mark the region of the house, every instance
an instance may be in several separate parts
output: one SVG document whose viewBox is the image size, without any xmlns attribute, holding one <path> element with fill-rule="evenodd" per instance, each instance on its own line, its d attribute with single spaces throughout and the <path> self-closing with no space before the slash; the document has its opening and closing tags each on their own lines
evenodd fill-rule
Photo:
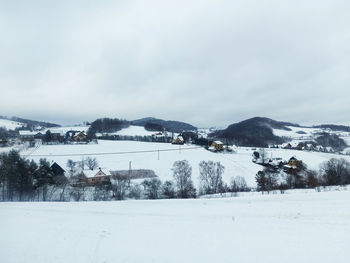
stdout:
<svg viewBox="0 0 350 263">
<path fill-rule="evenodd" d="M 176 138 L 172 140 L 172 144 L 184 145 L 182 144 L 184 144 L 184 140 L 182 136 L 177 136 Z"/>
<path fill-rule="evenodd" d="M 293 156 L 294 157 L 291 157 L 286 165 L 284 165 L 284 168 L 289 169 L 296 169 L 301 167 L 302 165 L 302 161 L 297 159 L 297 158 Z"/>
<path fill-rule="evenodd" d="M 282 143 L 282 148 L 285 149 L 292 149 L 292 145 L 289 143 L 284 143 L 283 145 Z"/>
<path fill-rule="evenodd" d="M 80 175 L 80 181 L 85 183 L 86 185 L 91 186 L 102 185 L 106 184 L 110 184 L 110 176 L 109 172 L 105 171 L 100 168 L 96 171 L 97 170 L 83 170 Z"/>
<path fill-rule="evenodd" d="M 325 152 L 332 153 L 334 153 L 335 152 L 333 148 L 331 147 L 326 147 L 324 148 Z"/>
<path fill-rule="evenodd" d="M 316 147 L 316 151 L 323 152 L 325 151 L 324 147 L 321 145 L 317 145 Z"/>
<path fill-rule="evenodd" d="M 214 147 L 216 151 L 222 151 L 224 148 L 224 144 L 220 141 L 213 141 L 211 145 L 211 147 Z"/>
<path fill-rule="evenodd" d="M 22 130 L 19 131 L 20 139 L 23 141 L 34 141 L 34 139 L 42 139 L 44 134 L 40 132 L 36 131 Z"/>
<path fill-rule="evenodd" d="M 87 135 L 82 131 L 78 133 L 79 134 L 74 135 L 73 140 L 77 142 L 85 142 L 87 138 Z"/>
<path fill-rule="evenodd" d="M 65 172 L 65 170 L 59 165 L 55 162 L 51 165 L 51 168 L 54 174 L 57 175 L 64 176 Z"/>
<path fill-rule="evenodd" d="M 296 145 L 296 149 L 299 150 L 303 150 L 304 148 L 304 144 L 303 143 L 299 143 Z"/>
<path fill-rule="evenodd" d="M 313 144 L 306 144 L 305 148 L 303 149 L 310 151 L 315 151 L 315 146 L 314 148 Z"/>
</svg>

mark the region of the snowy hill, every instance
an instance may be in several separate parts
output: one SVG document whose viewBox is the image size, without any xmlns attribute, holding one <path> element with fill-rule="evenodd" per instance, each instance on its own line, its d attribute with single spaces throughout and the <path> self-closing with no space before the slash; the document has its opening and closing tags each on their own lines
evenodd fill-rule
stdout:
<svg viewBox="0 0 350 263">
<path fill-rule="evenodd" d="M 317 137 L 321 134 L 325 133 L 338 136 L 339 138 L 344 140 L 347 145 L 350 146 L 350 132 L 344 131 L 340 131 L 328 128 L 324 128 L 318 127 L 320 128 L 312 127 L 299 127 L 285 126 L 290 130 L 273 129 L 273 133 L 274 135 L 282 137 L 282 136 L 291 140 L 290 142 L 295 144 L 301 142 L 306 142 L 315 141 Z M 346 152 L 346 149 L 343 151 Z"/>
<path fill-rule="evenodd" d="M 295 142 L 314 141 L 321 133 L 325 133 L 338 136 L 346 141 L 347 141 L 350 134 L 348 130 L 349 126 L 335 125 L 322 125 L 310 127 L 300 126 L 300 125 L 287 122 L 276 121 L 268 118 L 256 117 L 230 125 L 225 129 L 216 131 L 211 134 L 212 137 L 222 139 L 241 146 L 249 146 L 266 147 L 269 145 L 280 145 L 284 142 L 287 142 L 291 140 Z M 342 150 L 344 146 L 338 147 Z M 322 145 L 325 146 L 332 146 L 330 145 Z"/>
<path fill-rule="evenodd" d="M 7 129 L 8 130 L 15 130 L 17 128 L 25 126 L 25 124 L 23 123 L 10 120 L 0 118 L 0 127 L 3 127 Z"/>
</svg>

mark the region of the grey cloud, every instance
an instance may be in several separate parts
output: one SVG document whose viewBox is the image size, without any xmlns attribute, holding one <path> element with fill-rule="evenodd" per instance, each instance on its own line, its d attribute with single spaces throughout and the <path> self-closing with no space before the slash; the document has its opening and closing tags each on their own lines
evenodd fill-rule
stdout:
<svg viewBox="0 0 350 263">
<path fill-rule="evenodd" d="M 54 2 L 40 1 L 7 2 L 0 12 L 0 28 L 3 40 L 0 44 L 0 85 L 2 92 L 0 99 L 0 110 L 3 115 L 18 115 L 69 123 L 105 116 L 123 117 L 129 119 L 150 116 L 187 121 L 199 126 L 217 125 L 222 126 L 253 116 L 265 116 L 277 119 L 308 124 L 327 122 L 349 124 L 349 99 L 350 38 L 348 10 L 350 5 L 347 1 L 260 1 L 256 0 L 240 1 L 172 1 L 152 1 L 63 1 Z"/>
</svg>

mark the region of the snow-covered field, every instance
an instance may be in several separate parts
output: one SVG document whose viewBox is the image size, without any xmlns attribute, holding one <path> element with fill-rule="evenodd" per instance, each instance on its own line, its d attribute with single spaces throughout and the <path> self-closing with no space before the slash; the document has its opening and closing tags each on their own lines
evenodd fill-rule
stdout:
<svg viewBox="0 0 350 263">
<path fill-rule="evenodd" d="M 225 167 L 225 172 L 223 176 L 224 181 L 229 183 L 231 176 L 241 176 L 245 177 L 249 185 L 255 186 L 254 176 L 262 167 L 252 162 L 251 150 L 247 148 L 242 148 L 235 154 L 225 154 L 213 153 L 195 145 L 185 145 L 181 146 L 168 143 L 154 143 L 130 141 L 115 141 L 99 140 L 97 144 L 75 145 L 43 145 L 33 152 L 33 148 L 26 151 L 22 151 L 21 154 L 26 157 L 37 161 L 41 158 L 46 158 L 51 161 L 55 161 L 64 168 L 68 159 L 79 161 L 88 156 L 95 157 L 98 161 L 100 167 L 108 170 L 124 170 L 129 168 L 130 160 L 133 169 L 149 169 L 154 170 L 161 180 L 173 180 L 171 168 L 176 160 L 188 160 L 192 167 L 193 171 L 192 178 L 197 185 L 199 174 L 199 162 L 203 160 L 220 161 Z M 149 152 L 134 153 L 141 151 L 155 151 Z M 75 156 L 56 156 L 59 155 L 73 155 Z M 159 159 L 158 158 L 158 149 L 159 151 Z"/>
<path fill-rule="evenodd" d="M 349 132 L 339 131 L 334 131 L 330 129 L 320 128 L 303 127 L 299 127 L 285 126 L 292 130 L 288 131 L 280 129 L 273 129 L 273 134 L 277 136 L 285 137 L 289 137 L 292 141 L 293 142 L 299 142 L 310 141 L 314 140 L 317 136 L 317 134 L 324 132 L 337 135 L 341 137 L 340 138 L 344 139 L 347 144 L 350 145 L 350 134 Z M 297 132 L 304 132 L 304 134 L 301 134 Z"/>
<path fill-rule="evenodd" d="M 268 148 L 270 149 L 266 149 L 267 155 L 269 157 L 280 157 L 284 160 L 288 160 L 289 158 L 293 156 L 297 158 L 298 160 L 302 160 L 307 166 L 309 169 L 318 170 L 321 163 L 327 161 L 332 158 L 343 158 L 349 161 L 350 161 L 350 156 L 342 155 L 331 153 L 316 152 L 308 151 L 294 150 L 286 149 L 272 148 Z"/>
<path fill-rule="evenodd" d="M 16 128 L 24 126 L 24 124 L 22 123 L 9 120 L 4 119 L 0 119 L 0 127 L 3 127 L 7 129 L 8 130 L 15 130 Z"/>
<path fill-rule="evenodd" d="M 316 128 L 298 127 L 288 126 L 286 127 L 292 130 L 288 131 L 280 129 L 273 129 L 273 131 L 274 135 L 284 137 L 289 137 L 292 139 L 302 139 L 300 138 L 308 139 L 312 138 L 315 133 L 323 132 L 322 131 L 322 129 Z M 306 134 L 299 134 L 300 131 L 304 132 Z"/>
<path fill-rule="evenodd" d="M 349 262 L 348 250 L 350 242 L 350 190 L 341 191 L 298 193 L 270 195 L 259 195 L 220 199 L 175 200 L 60 203 L 2 203 L 0 207 L 0 263 L 63 263 L 72 262 L 76 263 L 97 262 L 101 263 L 116 262 L 199 262 L 203 263 L 224 262 L 289 262 L 293 263 L 312 262 Z"/>
<path fill-rule="evenodd" d="M 110 133 L 112 136 L 112 134 L 128 136 L 150 136 L 155 134 L 157 132 L 151 131 L 147 131 L 144 127 L 140 126 L 137 126 L 131 125 L 127 128 L 125 128 L 121 130 L 114 133 Z"/>
<path fill-rule="evenodd" d="M 50 161 L 55 161 L 65 169 L 68 158 L 76 161 L 80 161 L 88 156 L 97 158 L 100 167 L 109 170 L 124 170 L 129 168 L 130 161 L 133 169 L 153 169 L 162 181 L 173 179 L 171 169 L 175 161 L 180 160 L 188 160 L 192 167 L 192 177 L 196 186 L 198 186 L 199 168 L 199 162 L 211 160 L 221 162 L 225 167 L 225 171 L 223 175 L 224 182 L 229 183 L 232 176 L 241 176 L 245 178 L 249 186 L 256 187 L 255 175 L 263 167 L 252 162 L 252 149 L 245 147 L 239 147 L 235 149 L 236 152 L 231 154 L 225 153 L 215 153 L 208 151 L 203 148 L 192 145 L 179 146 L 166 143 L 154 143 L 131 141 L 117 141 L 99 140 L 97 144 L 67 145 L 43 145 L 36 149 L 30 148 L 26 151 L 20 153 L 28 159 L 33 159 L 37 161 L 41 158 L 46 158 Z M 268 157 L 280 158 L 287 160 L 293 156 L 301 160 L 311 169 L 317 170 L 322 162 L 329 160 L 331 158 L 345 158 L 350 161 L 350 156 L 315 152 L 310 152 L 294 150 L 276 149 L 266 149 Z M 153 152 L 143 152 L 145 151 L 155 151 Z M 159 161 L 158 158 L 158 149 L 159 151 Z"/>
</svg>

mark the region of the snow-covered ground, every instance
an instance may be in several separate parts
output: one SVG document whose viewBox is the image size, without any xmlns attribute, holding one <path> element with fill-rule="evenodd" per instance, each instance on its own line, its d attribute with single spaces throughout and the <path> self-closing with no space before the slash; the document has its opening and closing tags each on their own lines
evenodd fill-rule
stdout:
<svg viewBox="0 0 350 263">
<path fill-rule="evenodd" d="M 132 125 L 128 127 L 114 133 L 110 133 L 113 134 L 127 136 L 150 136 L 156 133 L 157 132 L 147 131 L 144 127 L 140 126 L 136 126 Z"/>
<path fill-rule="evenodd" d="M 287 126 L 287 127 L 292 130 L 288 131 L 280 129 L 273 129 L 273 134 L 277 136 L 285 137 L 289 137 L 292 141 L 292 143 L 296 143 L 315 140 L 314 139 L 318 136 L 316 135 L 325 132 L 337 135 L 341 138 L 344 139 L 347 144 L 350 145 L 350 134 L 349 132 L 339 131 L 334 131 L 330 129 L 322 128 L 299 127 L 297 127 Z M 304 132 L 302 133 L 297 133 L 299 132 Z"/>
<path fill-rule="evenodd" d="M 13 121 L 4 119 L 0 119 L 0 127 L 4 127 L 8 130 L 15 130 L 16 128 L 23 127 L 25 124 L 18 122 Z"/>
<path fill-rule="evenodd" d="M 315 133 L 322 132 L 322 129 L 314 128 L 299 127 L 287 126 L 287 128 L 291 129 L 290 131 L 279 129 L 273 129 L 273 131 L 274 135 L 284 137 L 289 137 L 292 139 L 298 139 L 303 138 L 308 139 L 312 138 Z M 301 131 L 305 133 L 303 134 L 301 134 L 297 132 L 301 132 Z"/>
<path fill-rule="evenodd" d="M 72 262 L 76 263 L 97 262 L 101 263 L 118 262 L 192 262 L 210 263 L 217 262 L 284 262 L 288 263 L 333 262 L 341 263 L 349 262 L 348 250 L 350 242 L 350 191 L 343 191 L 299 193 L 280 195 L 260 195 L 221 199 L 173 200 L 141 201 L 58 203 L 2 203 L 0 207 L 0 263 L 63 263 Z"/>
<path fill-rule="evenodd" d="M 197 185 L 199 174 L 199 162 L 203 160 L 206 161 L 210 160 L 221 162 L 225 167 L 225 172 L 223 178 L 228 184 L 232 176 L 241 176 L 245 177 L 249 185 L 255 186 L 255 175 L 262 167 L 252 162 L 252 151 L 248 148 L 239 149 L 237 153 L 233 154 L 213 153 L 195 145 L 173 145 L 169 143 L 154 143 L 130 141 L 117 141 L 99 140 L 97 144 L 71 145 L 43 145 L 33 152 L 33 148 L 21 152 L 22 156 L 38 161 L 41 158 L 46 158 L 51 161 L 55 161 L 65 169 L 68 158 L 76 161 L 80 161 L 88 156 L 92 157 L 96 157 L 101 168 L 112 170 L 124 170 L 129 168 L 130 160 L 133 169 L 149 169 L 154 170 L 161 180 L 173 180 L 171 168 L 176 160 L 188 160 L 193 169 L 192 178 Z M 56 156 L 59 155 L 73 155 L 75 156 Z M 143 152 L 145 151 L 155 151 L 153 152 Z M 158 149 L 159 151 L 159 159 L 158 158 Z"/>
<path fill-rule="evenodd" d="M 199 168 L 199 162 L 211 160 L 221 162 L 225 167 L 225 171 L 223 175 L 224 182 L 229 183 L 231 178 L 235 176 L 241 176 L 245 178 L 249 186 L 256 187 L 255 174 L 264 167 L 252 162 L 252 154 L 254 150 L 246 147 L 241 147 L 235 148 L 235 153 L 230 154 L 226 153 L 214 153 L 194 145 L 184 145 L 182 146 L 165 143 L 155 143 L 131 141 L 117 141 L 99 140 L 97 144 L 67 145 L 43 145 L 36 149 L 30 148 L 25 151 L 21 151 L 22 156 L 37 161 L 41 158 L 46 158 L 50 161 L 55 161 L 65 169 L 68 158 L 76 161 L 80 161 L 88 156 L 97 158 L 100 167 L 109 170 L 124 170 L 129 168 L 129 161 L 133 169 L 150 169 L 155 171 L 156 175 L 163 181 L 172 179 L 172 173 L 171 169 L 175 161 L 180 160 L 188 160 L 192 167 L 192 177 L 196 186 L 198 186 Z M 345 158 L 350 161 L 350 156 L 334 154 L 293 150 L 277 149 L 266 149 L 267 157 L 280 158 L 287 160 L 293 156 L 301 160 L 311 169 L 318 170 L 321 163 L 327 161 L 331 158 Z M 158 149 L 159 151 L 159 161 L 158 158 Z"/>
<path fill-rule="evenodd" d="M 313 169 L 316 170 L 319 168 L 320 164 L 332 158 L 343 158 L 349 161 L 350 161 L 350 156 L 342 155 L 331 153 L 316 152 L 296 150 L 284 149 L 268 148 L 270 149 L 266 149 L 267 155 L 269 157 L 277 158 L 279 157 L 283 159 L 284 160 L 288 160 L 293 156 L 297 158 L 298 160 L 302 160 L 307 166 L 309 169 Z"/>
</svg>

